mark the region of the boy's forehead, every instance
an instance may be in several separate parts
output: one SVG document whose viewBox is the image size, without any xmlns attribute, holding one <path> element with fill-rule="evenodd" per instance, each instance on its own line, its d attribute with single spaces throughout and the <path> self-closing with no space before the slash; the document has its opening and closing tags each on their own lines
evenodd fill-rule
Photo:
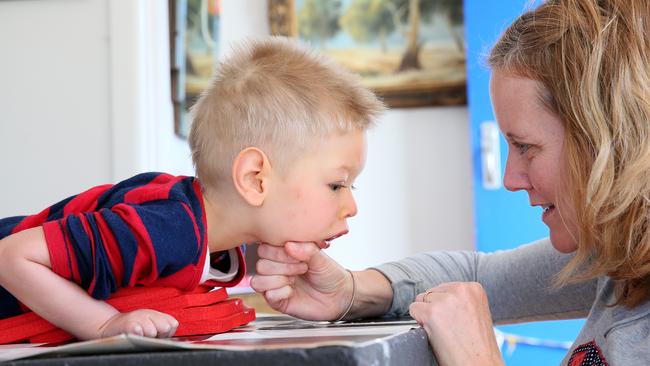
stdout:
<svg viewBox="0 0 650 366">
<path fill-rule="evenodd" d="M 344 171 L 351 171 L 358 170 L 360 165 L 362 165 L 365 158 L 366 151 L 365 132 L 355 132 L 339 135 L 335 135 L 324 138 L 318 139 L 307 144 L 306 148 L 298 153 L 298 159 L 319 160 L 321 163 L 326 165 L 328 169 L 334 169 Z"/>
</svg>

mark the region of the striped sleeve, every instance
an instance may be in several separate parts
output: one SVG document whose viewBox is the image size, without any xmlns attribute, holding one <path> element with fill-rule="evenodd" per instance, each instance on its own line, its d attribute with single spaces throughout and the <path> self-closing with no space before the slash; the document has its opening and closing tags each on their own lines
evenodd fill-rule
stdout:
<svg viewBox="0 0 650 366">
<path fill-rule="evenodd" d="M 202 226 L 187 203 L 174 200 L 156 200 L 140 204 L 122 203 L 94 212 L 75 213 L 58 220 L 48 222 L 43 225 L 54 272 L 77 283 L 96 299 L 104 299 L 121 287 L 129 287 L 137 285 L 150 285 L 171 286 L 186 290 L 194 288 L 199 283 L 207 249 Z"/>
</svg>

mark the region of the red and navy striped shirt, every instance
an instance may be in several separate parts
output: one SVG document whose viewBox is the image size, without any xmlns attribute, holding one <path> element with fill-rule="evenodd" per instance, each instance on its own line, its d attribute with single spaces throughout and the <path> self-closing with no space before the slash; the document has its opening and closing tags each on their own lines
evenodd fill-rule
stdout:
<svg viewBox="0 0 650 366">
<path fill-rule="evenodd" d="M 162 173 L 144 173 L 114 185 L 104 185 L 95 187 L 57 203 L 37 214 L 29 216 L 19 216 L 0 219 L 0 239 L 25 229 L 43 226 L 53 272 L 78 284 L 96 299 L 106 299 L 120 287 L 147 286 L 169 286 L 191 291 L 199 284 L 208 252 L 207 227 L 201 191 L 199 183 L 194 177 L 174 176 Z M 16 315 L 27 310 L 7 291 L 0 286 L 0 319 Z M 239 272 L 234 279 L 226 283 L 210 283 L 219 286 L 233 286 L 242 279 L 245 269 L 241 249 L 237 248 Z"/>
</svg>

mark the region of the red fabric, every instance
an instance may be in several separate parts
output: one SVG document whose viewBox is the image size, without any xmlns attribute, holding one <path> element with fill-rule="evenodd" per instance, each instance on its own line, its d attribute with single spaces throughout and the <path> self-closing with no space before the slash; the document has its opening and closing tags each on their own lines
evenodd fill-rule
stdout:
<svg viewBox="0 0 650 366">
<path fill-rule="evenodd" d="M 66 258 L 68 258 L 67 247 L 63 233 L 63 230 L 59 227 L 61 223 L 54 221 L 43 223 L 44 235 L 48 244 L 48 248 L 51 264 L 52 271 L 59 274 L 62 277 L 70 280 L 79 278 L 73 275 L 73 272 L 71 267 L 72 263 L 76 263 L 76 261 L 69 262 Z M 75 255 L 72 252 L 71 255 Z"/>
<path fill-rule="evenodd" d="M 169 177 L 163 174 L 157 176 L 147 184 L 133 189 L 127 192 L 124 197 L 124 202 L 130 204 L 140 204 L 147 201 L 164 200 L 169 199 L 169 191 L 178 181 L 185 177 L 171 177 L 174 179 L 169 179 Z"/>
<path fill-rule="evenodd" d="M 55 329 L 29 337 L 29 343 L 60 343 L 74 339 L 74 336 L 63 330 L 59 328 L 55 328 Z"/>
<path fill-rule="evenodd" d="M 181 322 L 174 336 L 185 336 L 222 333 L 226 332 L 238 326 L 249 323 L 255 319 L 255 310 L 249 308 L 240 312 L 222 318 L 214 319 L 210 319 L 194 322 Z"/>
<path fill-rule="evenodd" d="M 48 207 L 39 213 L 30 217 L 28 217 L 22 221 L 16 226 L 13 228 L 12 233 L 16 233 L 32 227 L 37 226 L 47 218 L 51 209 Z"/>
<path fill-rule="evenodd" d="M 107 190 L 113 185 L 109 184 L 106 184 L 91 188 L 86 191 L 79 194 L 66 204 L 64 208 L 64 216 L 77 212 L 87 212 L 94 211 L 97 206 L 97 198 L 103 194 Z"/>
<path fill-rule="evenodd" d="M 599 346 L 593 340 L 575 348 L 568 362 L 568 366 L 609 366 Z"/>
<path fill-rule="evenodd" d="M 152 309 L 166 313 L 179 320 L 179 326 L 175 336 L 183 336 L 222 333 L 249 322 L 255 319 L 255 310 L 245 307 L 241 299 L 229 299 L 225 287 L 213 291 L 207 286 L 199 286 L 191 293 L 183 292 L 175 288 L 161 287 L 146 287 L 122 288 L 106 301 L 120 311 L 125 312 L 140 309 Z M 32 312 L 5 319 L 0 320 L 0 344 L 23 342 L 28 341 L 34 343 L 59 343 L 74 339 L 72 335 L 48 322 L 36 314 Z"/>
</svg>

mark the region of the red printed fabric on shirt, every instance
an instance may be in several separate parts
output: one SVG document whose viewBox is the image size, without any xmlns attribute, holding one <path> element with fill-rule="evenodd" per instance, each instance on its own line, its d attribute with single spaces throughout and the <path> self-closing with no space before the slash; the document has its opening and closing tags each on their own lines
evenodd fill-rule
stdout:
<svg viewBox="0 0 650 366">
<path fill-rule="evenodd" d="M 594 341 L 592 341 L 585 344 L 579 346 L 574 350 L 570 359 L 569 358 L 568 366 L 609 366 L 605 359 L 600 349 Z"/>
<path fill-rule="evenodd" d="M 160 173 L 144 173 L 114 185 L 99 186 L 68 198 L 32 216 L 12 217 L 0 220 L 0 238 L 32 227 L 43 226 L 53 271 L 63 277 L 77 283 L 96 299 L 106 299 L 119 288 L 138 285 L 175 287 L 184 290 L 192 290 L 199 284 L 207 253 L 207 232 L 199 183 L 192 177 L 178 177 Z M 17 300 L 0 286 L 0 319 L 15 315 L 23 312 Z"/>
</svg>

